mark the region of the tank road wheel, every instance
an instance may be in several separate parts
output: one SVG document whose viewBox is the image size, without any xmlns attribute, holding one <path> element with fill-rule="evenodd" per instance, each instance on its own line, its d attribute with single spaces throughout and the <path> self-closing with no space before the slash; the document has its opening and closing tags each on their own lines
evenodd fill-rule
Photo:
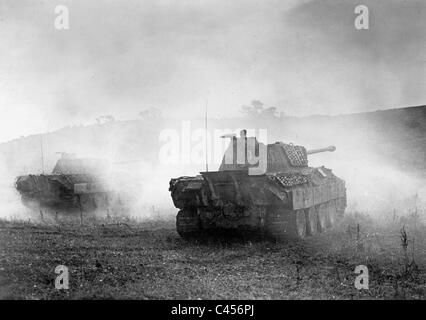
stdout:
<svg viewBox="0 0 426 320">
<path fill-rule="evenodd" d="M 329 228 L 333 228 L 336 225 L 337 221 L 337 213 L 336 202 L 335 200 L 331 200 L 328 204 L 328 226 Z"/>
<path fill-rule="evenodd" d="M 298 238 L 302 238 L 301 239 L 305 238 L 306 234 L 307 225 L 306 220 L 306 218 L 304 210 L 296 210 L 295 214 L 296 216 L 296 229 Z"/>
<path fill-rule="evenodd" d="M 320 229 L 320 232 L 325 232 L 327 228 L 328 218 L 328 207 L 326 203 L 322 203 L 324 204 L 320 204 L 318 208 L 318 217 Z"/>
<path fill-rule="evenodd" d="M 335 200 L 336 201 L 337 217 L 339 219 L 341 219 L 343 217 L 346 206 L 346 198 L 344 197 L 342 197 Z"/>
<path fill-rule="evenodd" d="M 266 230 L 269 236 L 275 239 L 283 240 L 290 237 L 295 238 L 303 239 L 306 235 L 306 230 L 307 222 L 306 215 L 304 210 L 297 210 L 295 211 L 291 210 L 279 209 L 277 210 L 272 210 L 268 212 L 266 223 Z"/>
<path fill-rule="evenodd" d="M 315 207 L 309 207 L 311 208 L 307 209 L 307 219 L 306 219 L 308 223 L 308 231 L 309 235 L 315 235 L 319 233 L 318 226 L 318 215 L 317 208 Z"/>
<path fill-rule="evenodd" d="M 271 237 L 275 239 L 279 239 L 283 237 L 285 233 L 284 227 L 282 227 L 286 224 L 282 216 L 279 212 L 279 211 L 275 209 L 275 210 L 270 209 L 267 211 L 266 220 L 266 233 Z"/>
<path fill-rule="evenodd" d="M 286 210 L 282 208 L 270 208 L 267 213 L 265 226 L 267 234 L 274 239 L 279 240 L 283 240 L 290 236 L 295 236 L 296 232 L 296 218 L 295 211 L 290 210 Z"/>
<path fill-rule="evenodd" d="M 188 239 L 188 238 L 197 237 L 200 233 L 200 219 L 196 211 L 197 210 L 183 209 L 178 212 L 176 219 L 176 226 L 178 234 L 183 238 Z"/>
</svg>

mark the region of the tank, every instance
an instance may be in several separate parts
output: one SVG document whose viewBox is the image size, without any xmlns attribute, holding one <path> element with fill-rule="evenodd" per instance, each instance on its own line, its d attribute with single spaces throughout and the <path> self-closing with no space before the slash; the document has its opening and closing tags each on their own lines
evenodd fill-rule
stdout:
<svg viewBox="0 0 426 320">
<path fill-rule="evenodd" d="M 331 169 L 324 167 L 308 167 L 308 156 L 324 152 L 332 152 L 336 150 L 334 146 L 306 151 L 306 147 L 280 142 L 265 145 L 252 137 L 246 137 L 246 131 L 242 130 L 240 137 L 229 135 L 222 136 L 231 140 L 218 171 L 203 172 L 194 177 L 182 177 L 171 179 L 169 188 L 174 205 L 179 209 L 176 219 L 177 232 L 184 238 L 199 237 L 207 233 L 215 235 L 226 230 L 270 236 L 274 238 L 303 238 L 325 232 L 334 226 L 343 215 L 346 207 L 346 193 L 345 182 L 334 174 Z"/>
<path fill-rule="evenodd" d="M 61 157 L 57 162 L 51 174 L 25 175 L 17 177 L 15 184 L 17 191 L 21 194 L 21 199 L 24 205 L 32 209 L 40 209 L 64 212 L 82 211 L 91 212 L 98 210 L 106 211 L 121 203 L 120 195 L 109 187 L 105 174 L 109 165 L 106 161 L 98 159 L 87 159 L 77 158 L 72 154 L 62 153 Z"/>
</svg>

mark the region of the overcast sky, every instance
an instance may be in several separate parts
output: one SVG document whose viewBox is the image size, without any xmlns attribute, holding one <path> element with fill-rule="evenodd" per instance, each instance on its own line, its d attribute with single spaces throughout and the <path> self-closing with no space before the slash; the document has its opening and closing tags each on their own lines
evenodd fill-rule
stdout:
<svg viewBox="0 0 426 320">
<path fill-rule="evenodd" d="M 24 135 L 52 130 L 69 124 L 91 123 L 98 115 L 111 114 L 118 119 L 134 118 L 143 108 L 158 107 L 165 113 L 190 117 L 202 115 L 204 103 L 208 98 L 210 114 L 217 116 L 239 115 L 240 106 L 256 98 L 291 115 L 348 113 L 422 104 L 426 104 L 426 1 L 378 0 L 374 1 L 360 0 L 268 1 L 232 0 L 194 1 L 134 0 L 58 1 L 0 0 L 0 142 Z M 370 29 L 361 31 L 354 28 L 354 7 L 359 4 L 367 5 L 370 15 Z M 67 5 L 70 13 L 70 30 L 54 29 L 55 5 Z"/>
</svg>

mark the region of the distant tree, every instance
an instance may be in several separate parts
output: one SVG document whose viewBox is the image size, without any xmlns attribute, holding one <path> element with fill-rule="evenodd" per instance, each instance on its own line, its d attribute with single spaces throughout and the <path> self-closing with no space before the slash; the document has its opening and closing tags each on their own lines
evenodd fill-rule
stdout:
<svg viewBox="0 0 426 320">
<path fill-rule="evenodd" d="M 257 113 L 255 109 L 251 106 L 244 105 L 240 108 L 242 108 L 241 112 L 246 116 L 249 117 L 256 117 L 257 115 Z"/>
<path fill-rule="evenodd" d="M 277 116 L 277 112 L 275 107 L 270 107 L 268 108 L 267 108 L 263 110 L 263 114 L 268 117 L 275 117 Z"/>
<path fill-rule="evenodd" d="M 257 100 L 253 100 L 250 105 L 243 105 L 241 108 L 241 112 L 247 116 L 247 117 L 254 118 L 265 118 L 267 119 L 282 118 L 284 114 L 283 112 L 278 113 L 276 108 L 272 107 L 264 108 L 264 105 L 261 101 Z"/>
<path fill-rule="evenodd" d="M 97 118 L 96 119 L 97 124 L 101 124 L 115 121 L 115 118 L 111 115 L 104 115 L 102 116 L 101 116 Z"/>
<path fill-rule="evenodd" d="M 264 104 L 261 101 L 257 100 L 253 100 L 251 103 L 251 104 L 256 111 L 260 113 L 261 112 L 262 112 Z"/>
<path fill-rule="evenodd" d="M 157 119 L 162 118 L 162 113 L 159 109 L 151 107 L 151 108 L 143 110 L 139 112 L 139 116 L 143 119 Z"/>
</svg>

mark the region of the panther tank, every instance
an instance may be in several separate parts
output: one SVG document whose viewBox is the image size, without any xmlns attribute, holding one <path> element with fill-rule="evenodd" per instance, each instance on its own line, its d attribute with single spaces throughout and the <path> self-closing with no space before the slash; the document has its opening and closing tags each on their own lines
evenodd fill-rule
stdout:
<svg viewBox="0 0 426 320">
<path fill-rule="evenodd" d="M 109 163 L 99 159 L 87 159 L 77 158 L 72 154 L 63 153 L 61 158 L 57 162 L 51 174 L 25 175 L 17 177 L 15 185 L 20 194 L 23 204 L 32 209 L 39 209 L 50 210 L 58 212 L 86 211 L 107 210 L 113 205 L 120 201 L 119 195 L 109 187 L 105 174 Z"/>
<path fill-rule="evenodd" d="M 265 145 L 253 137 L 247 137 L 244 129 L 239 138 L 234 135 L 222 136 L 231 140 L 218 171 L 203 172 L 194 177 L 183 177 L 171 179 L 169 188 L 174 204 L 179 210 L 176 219 L 177 232 L 184 238 L 200 237 L 206 233 L 217 235 L 222 231 L 252 233 L 281 238 L 303 238 L 324 232 L 333 227 L 344 213 L 346 206 L 346 193 L 345 182 L 333 174 L 332 170 L 323 166 L 319 167 L 308 167 L 308 156 L 327 151 L 336 151 L 334 146 L 319 149 L 309 150 L 302 146 L 277 142 Z"/>
</svg>

